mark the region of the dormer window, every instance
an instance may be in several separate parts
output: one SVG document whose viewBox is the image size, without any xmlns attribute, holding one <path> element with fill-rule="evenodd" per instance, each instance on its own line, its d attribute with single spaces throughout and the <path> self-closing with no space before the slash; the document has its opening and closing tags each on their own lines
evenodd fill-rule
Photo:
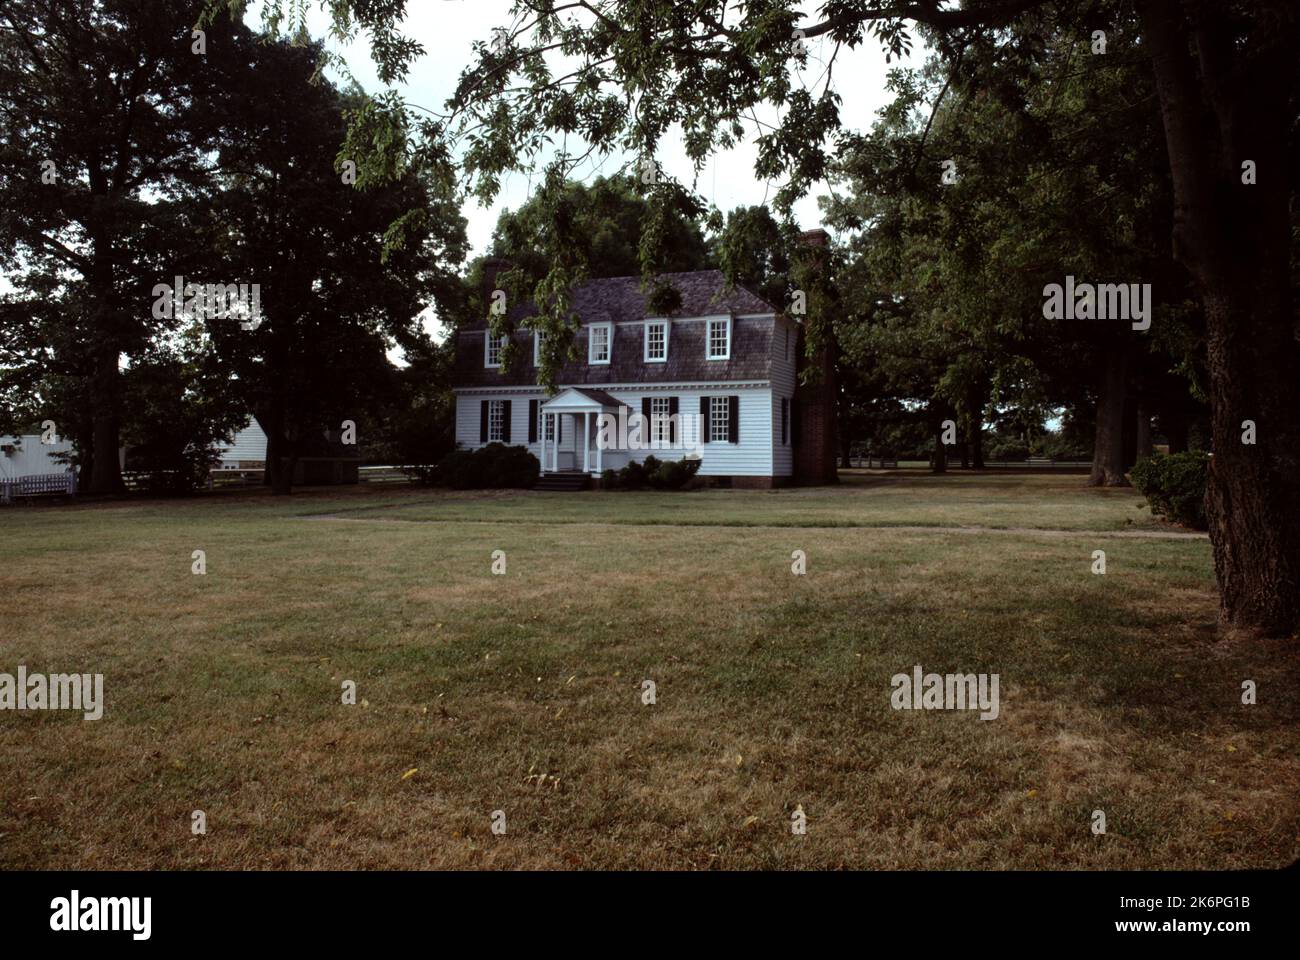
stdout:
<svg viewBox="0 0 1300 960">
<path fill-rule="evenodd" d="M 501 364 L 501 357 L 505 344 L 506 337 L 493 338 L 490 331 L 485 331 L 485 368 L 499 368 Z"/>
<path fill-rule="evenodd" d="M 706 347 L 706 358 L 710 360 L 724 360 L 729 359 L 730 353 L 731 329 L 731 317 L 708 319 L 707 324 Z"/>
<path fill-rule="evenodd" d="M 608 323 L 601 324 L 594 324 L 589 327 L 589 341 L 588 364 L 610 364 L 612 329 L 612 324 Z"/>
<path fill-rule="evenodd" d="M 668 321 L 663 319 L 646 320 L 644 339 L 644 362 L 666 362 L 668 354 Z"/>
<path fill-rule="evenodd" d="M 533 334 L 533 367 L 540 367 L 541 350 L 546 336 L 544 331 L 537 330 Z"/>
</svg>

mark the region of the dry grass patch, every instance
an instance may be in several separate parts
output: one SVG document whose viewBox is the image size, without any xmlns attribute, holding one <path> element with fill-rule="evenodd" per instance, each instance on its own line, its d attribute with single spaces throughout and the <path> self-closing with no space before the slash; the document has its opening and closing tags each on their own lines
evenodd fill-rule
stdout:
<svg viewBox="0 0 1300 960">
<path fill-rule="evenodd" d="M 103 672 L 108 706 L 99 723 L 61 714 L 0 714 L 0 865 L 8 867 L 426 868 L 1184 868 L 1278 866 L 1296 857 L 1300 699 L 1294 645 L 1247 645 L 1217 640 L 1208 545 L 1201 541 L 1107 540 L 1108 575 L 1089 573 L 1097 537 L 771 527 L 624 525 L 489 520 L 499 501 L 482 499 L 483 521 L 387 524 L 305 522 L 301 513 L 338 510 L 338 501 L 236 504 L 218 498 L 191 503 L 1 514 L 0 569 L 11 611 L 0 669 Z M 986 723 L 973 714 L 890 710 L 890 677 L 919 663 L 929 671 L 999 673 L 1002 716 Z M 856 517 L 863 488 L 819 494 L 831 508 Z M 341 680 L 354 679 L 364 706 L 340 704 Z M 809 835 L 792 837 L 789 817 L 798 806 L 808 815 Z M 190 551 L 207 550 L 209 575 L 190 574 Z M 190 836 L 191 810 L 207 812 L 210 834 Z M 808 576 L 790 575 L 791 550 L 808 552 Z M 1257 681 L 1260 704 L 1241 706 L 1240 682 Z M 508 575 L 490 575 L 491 551 L 506 550 Z M 1106 810 L 1108 835 L 1090 834 L 1092 810 Z M 489 816 L 506 810 L 507 836 L 492 836 Z M 656 681 L 657 705 L 641 705 L 642 680 Z"/>
</svg>

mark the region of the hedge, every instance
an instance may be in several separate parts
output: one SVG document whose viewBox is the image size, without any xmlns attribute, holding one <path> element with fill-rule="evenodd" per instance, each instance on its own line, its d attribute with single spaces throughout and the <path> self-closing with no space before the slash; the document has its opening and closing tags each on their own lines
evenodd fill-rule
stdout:
<svg viewBox="0 0 1300 960">
<path fill-rule="evenodd" d="M 1206 529 L 1205 496 L 1208 478 L 1209 458 L 1205 452 L 1185 452 L 1171 455 L 1157 455 L 1139 460 L 1129 473 L 1133 484 L 1146 499 L 1154 515 L 1200 530 Z"/>
<path fill-rule="evenodd" d="M 648 487 L 661 490 L 679 490 L 694 478 L 702 462 L 694 457 L 675 461 L 660 461 L 651 454 L 642 462 L 632 461 L 619 471 L 605 470 L 602 474 L 602 483 L 605 488 L 630 490 Z"/>
<path fill-rule="evenodd" d="M 442 459 L 432 473 L 430 480 L 433 484 L 457 489 L 530 488 L 536 483 L 540 472 L 540 462 L 524 446 L 508 446 L 496 441 L 476 450 L 455 450 Z"/>
</svg>

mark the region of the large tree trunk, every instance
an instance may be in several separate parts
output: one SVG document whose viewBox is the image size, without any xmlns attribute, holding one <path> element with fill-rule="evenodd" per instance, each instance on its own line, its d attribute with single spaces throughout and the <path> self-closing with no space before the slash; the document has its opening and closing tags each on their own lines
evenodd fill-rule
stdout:
<svg viewBox="0 0 1300 960">
<path fill-rule="evenodd" d="M 274 459 L 278 454 L 278 445 L 276 440 L 272 434 L 268 432 L 262 485 L 269 488 L 272 484 L 273 468 Z"/>
<path fill-rule="evenodd" d="M 1128 396 L 1125 401 L 1123 416 L 1123 469 L 1126 474 L 1137 461 L 1137 433 L 1138 405 L 1135 398 Z"/>
<path fill-rule="evenodd" d="M 90 492 L 98 494 L 118 494 L 124 489 L 121 476 L 120 445 L 121 375 L 119 369 L 119 319 L 116 309 L 113 275 L 113 247 L 102 226 L 95 226 L 92 231 L 92 258 L 88 281 L 95 319 L 95 344 L 90 389 L 93 459 L 90 475 Z M 96 171 L 92 170 L 91 178 L 98 194 L 103 188 Z M 93 207 L 105 203 L 104 197 L 96 196 L 92 201 Z"/>
<path fill-rule="evenodd" d="M 1145 405 L 1139 400 L 1136 413 L 1136 432 L 1135 449 L 1136 459 L 1150 457 L 1154 451 L 1150 412 Z"/>
<path fill-rule="evenodd" d="M 947 465 L 947 452 L 942 438 L 943 432 L 941 427 L 934 433 L 934 448 L 932 464 L 932 473 L 946 473 Z"/>
<path fill-rule="evenodd" d="M 1289 274 L 1290 232 L 1288 209 L 1295 158 L 1289 155 L 1300 31 L 1291 2 L 1260 2 L 1247 12 L 1253 32 L 1238 44 L 1220 6 L 1197 6 L 1193 20 L 1175 0 L 1144 0 L 1141 8 L 1160 99 L 1175 197 L 1174 253 L 1195 278 L 1206 312 L 1213 452 L 1206 503 L 1223 619 L 1229 625 L 1268 635 L 1290 635 L 1300 629 L 1300 337 L 1293 308 Z M 1243 420 L 1255 422 L 1256 443 L 1243 443 Z M 1254 163 L 1257 183 L 1242 183 L 1243 162 Z"/>
<path fill-rule="evenodd" d="M 291 493 L 293 475 L 296 464 L 296 457 L 286 456 L 278 459 L 273 473 L 272 492 L 276 495 L 287 495 Z"/>
<path fill-rule="evenodd" d="M 264 466 L 263 485 L 270 488 L 273 484 L 274 470 L 273 466 L 280 455 L 281 443 L 278 430 L 262 426 L 267 439 Z M 266 425 L 272 423 L 272 419 L 268 416 L 265 420 Z M 261 425 L 262 420 L 258 418 Z"/>
<path fill-rule="evenodd" d="M 1300 365 L 1295 341 L 1282 334 L 1291 318 L 1263 302 L 1277 295 L 1261 289 L 1256 301 L 1244 290 L 1234 297 L 1211 296 L 1206 302 L 1210 333 L 1213 456 L 1206 505 L 1224 618 L 1230 623 L 1271 635 L 1288 635 L 1300 628 L 1300 435 L 1295 422 L 1300 412 Z M 1256 423 L 1256 443 L 1243 443 L 1243 420 Z M 1274 382 L 1278 370 L 1285 370 L 1286 382 Z M 1226 375 L 1229 370 L 1248 371 L 1245 375 Z"/>
<path fill-rule="evenodd" d="M 258 417 L 268 438 L 264 482 L 270 486 L 274 495 L 285 495 L 291 493 L 293 473 L 296 462 L 295 444 L 288 435 L 288 420 L 284 397 L 277 392 L 273 397 L 264 422 Z"/>
<path fill-rule="evenodd" d="M 120 376 L 117 350 L 105 347 L 97 358 L 92 381 L 92 456 L 89 492 L 100 494 L 116 494 L 123 490 L 120 466 L 120 427 L 117 413 L 120 399 Z"/>
<path fill-rule="evenodd" d="M 77 451 L 78 467 L 77 485 L 79 490 L 85 491 L 90 489 L 94 466 L 93 415 L 89 399 L 85 398 L 78 406 L 78 416 L 69 434 Z"/>
<path fill-rule="evenodd" d="M 1185 452 L 1189 449 L 1189 441 L 1188 418 L 1182 410 L 1172 408 L 1172 404 L 1168 412 L 1161 415 L 1161 429 L 1168 441 L 1168 453 L 1173 454 Z"/>
<path fill-rule="evenodd" d="M 1126 486 L 1124 455 L 1124 413 L 1127 385 L 1128 354 L 1123 347 L 1117 344 L 1108 348 L 1098 401 L 1092 467 L 1088 483 L 1093 486 Z"/>
<path fill-rule="evenodd" d="M 287 495 L 291 493 L 294 472 L 297 458 L 292 448 L 292 444 L 286 440 L 281 432 L 281 441 L 277 446 L 277 457 L 267 465 L 271 467 L 271 483 L 272 493 L 276 495 Z"/>
<path fill-rule="evenodd" d="M 971 385 L 967 393 L 967 416 L 968 420 L 967 443 L 970 464 L 973 469 L 979 470 L 985 468 L 982 438 L 984 412 L 988 405 L 991 383 L 982 378 Z M 967 465 L 964 457 L 963 466 Z"/>
</svg>

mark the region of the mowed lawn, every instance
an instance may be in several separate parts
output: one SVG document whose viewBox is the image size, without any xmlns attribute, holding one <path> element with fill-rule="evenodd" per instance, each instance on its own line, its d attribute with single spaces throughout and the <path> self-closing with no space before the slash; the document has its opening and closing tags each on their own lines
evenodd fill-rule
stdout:
<svg viewBox="0 0 1300 960">
<path fill-rule="evenodd" d="M 256 492 L 190 500 L 0 510 L 1 671 L 103 673 L 107 706 L 99 722 L 70 713 L 0 712 L 0 868 L 1234 868 L 1283 866 L 1300 851 L 1300 690 L 1296 644 L 1219 638 L 1208 541 L 1164 536 L 1131 491 L 1090 491 L 1079 476 L 857 474 L 836 489 L 625 494 L 439 493 L 426 490 L 312 490 L 281 500 Z M 985 722 L 974 712 L 891 710 L 891 677 L 918 664 L 927 672 L 998 673 L 1001 715 Z M 358 705 L 341 703 L 342 681 L 356 681 Z M 207 813 L 207 835 L 191 835 L 193 810 Z M 1241 704 L 1242 681 L 1257 683 L 1258 704 Z M 207 575 L 191 574 L 193 550 L 206 551 Z M 793 550 L 807 553 L 807 575 L 791 574 Z M 807 835 L 790 831 L 796 807 L 807 815 Z M 1093 810 L 1105 811 L 1107 834 L 1091 832 Z M 1090 572 L 1096 549 L 1106 551 L 1106 575 Z M 657 704 L 641 703 L 645 679 L 655 681 Z M 506 552 L 506 575 L 490 572 L 496 550 Z M 490 831 L 495 810 L 505 811 L 506 834 Z"/>
</svg>

